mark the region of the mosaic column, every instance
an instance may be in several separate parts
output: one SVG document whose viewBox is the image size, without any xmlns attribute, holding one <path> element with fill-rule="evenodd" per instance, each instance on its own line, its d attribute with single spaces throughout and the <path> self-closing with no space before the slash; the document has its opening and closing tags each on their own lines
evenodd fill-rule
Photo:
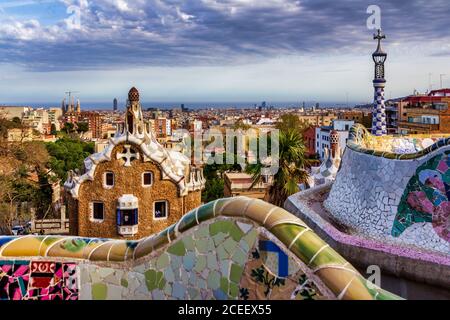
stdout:
<svg viewBox="0 0 450 320">
<path fill-rule="evenodd" d="M 375 91 L 374 98 L 373 115 L 372 130 L 372 134 L 378 136 L 382 136 L 387 135 L 386 113 L 385 108 L 385 92 L 384 90 L 385 86 L 385 82 L 383 83 L 378 82 L 374 81 L 374 93 Z"/>
<path fill-rule="evenodd" d="M 373 54 L 373 60 L 375 63 L 375 77 L 373 82 L 375 95 L 374 93 L 373 119 L 372 126 L 372 134 L 378 136 L 382 136 L 387 135 L 386 113 L 385 106 L 385 93 L 384 93 L 386 81 L 385 78 L 385 62 L 387 58 L 387 54 L 382 50 L 381 45 L 381 40 L 387 37 L 383 34 L 382 34 L 381 30 L 378 30 L 378 34 L 374 35 L 374 39 L 378 41 L 378 45 L 377 49 Z"/>
</svg>

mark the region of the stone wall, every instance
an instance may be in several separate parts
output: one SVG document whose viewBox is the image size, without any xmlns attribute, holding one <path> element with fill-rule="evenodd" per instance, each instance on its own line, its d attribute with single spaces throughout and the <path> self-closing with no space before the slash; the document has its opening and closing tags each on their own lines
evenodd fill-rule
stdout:
<svg viewBox="0 0 450 320">
<path fill-rule="evenodd" d="M 187 211 L 197 207 L 201 204 L 201 191 L 192 192 L 185 197 L 180 197 L 178 187 L 175 183 L 170 180 L 162 179 L 161 169 L 152 162 L 144 162 L 140 160 L 134 160 L 131 167 L 125 167 L 122 159 L 116 160 L 116 154 L 122 150 L 123 146 L 119 145 L 112 150 L 111 161 L 98 163 L 93 181 L 86 181 L 81 185 L 78 200 L 78 212 L 74 211 L 77 207 L 74 203 L 69 204 L 70 211 L 69 215 L 70 219 L 77 219 L 77 223 L 72 222 L 70 227 L 77 227 L 77 231 L 71 230 L 71 234 L 88 237 L 118 238 L 116 217 L 117 213 L 117 200 L 125 194 L 131 194 L 139 199 L 139 231 L 132 239 L 139 239 L 161 231 L 178 221 Z M 153 202 L 166 199 L 169 203 L 169 214 L 166 220 L 153 220 Z M 89 204 L 94 201 L 100 201 L 104 203 L 104 222 L 91 222 Z M 147 171 L 153 172 L 153 185 L 147 189 L 142 186 L 142 174 Z M 103 186 L 105 172 L 114 172 L 114 187 L 108 189 Z M 140 154 L 140 159 L 144 159 L 142 153 L 137 150 Z"/>
<path fill-rule="evenodd" d="M 367 282 L 358 271 L 317 236 L 299 219 L 282 209 L 254 199 L 240 197 L 215 201 L 190 212 L 174 225 L 159 234 L 137 241 L 129 241 L 67 237 L 0 237 L 0 299 L 71 300 L 180 299 L 203 300 L 215 299 L 250 300 L 369 299 L 398 299 L 398 297 Z"/>
<path fill-rule="evenodd" d="M 349 143 L 350 148 L 346 149 L 339 173 L 327 199 L 323 204 L 336 220 L 348 227 L 352 232 L 361 234 L 391 243 L 405 245 L 409 245 L 450 255 L 450 248 L 448 236 L 449 220 L 449 211 L 447 206 L 450 180 L 450 176 L 448 156 L 450 147 L 441 143 L 439 148 L 431 147 L 421 152 L 421 156 L 408 155 L 407 160 L 402 160 L 402 155 L 389 159 L 379 153 L 360 152 Z"/>
</svg>

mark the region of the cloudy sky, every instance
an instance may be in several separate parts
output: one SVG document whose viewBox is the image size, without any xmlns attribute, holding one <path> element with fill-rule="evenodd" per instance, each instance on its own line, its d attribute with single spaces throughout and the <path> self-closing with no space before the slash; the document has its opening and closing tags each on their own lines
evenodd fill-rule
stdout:
<svg viewBox="0 0 450 320">
<path fill-rule="evenodd" d="M 411 93 L 414 89 L 425 91 L 431 85 L 436 89 L 440 84 L 440 74 L 449 74 L 443 77 L 444 86 L 450 87 L 450 7 L 447 0 L 399 0 L 393 1 L 353 0 L 74 0 L 0 0 L 0 103 L 41 102 L 60 101 L 67 90 L 80 91 L 79 96 L 83 101 L 109 101 L 116 97 L 124 99 L 129 87 L 138 86 L 145 101 L 197 102 L 208 101 L 298 101 L 345 102 L 347 93 L 351 102 L 369 102 L 372 98 L 373 63 L 370 56 L 376 46 L 366 22 L 370 15 L 366 11 L 369 5 L 375 4 L 381 8 L 381 25 L 388 37 L 384 45 L 389 54 L 387 66 L 387 97 L 394 97 Z"/>
</svg>

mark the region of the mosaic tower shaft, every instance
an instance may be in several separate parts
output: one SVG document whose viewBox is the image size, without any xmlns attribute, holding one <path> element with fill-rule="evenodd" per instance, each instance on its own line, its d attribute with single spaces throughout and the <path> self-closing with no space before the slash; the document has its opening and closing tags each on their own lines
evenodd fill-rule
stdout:
<svg viewBox="0 0 450 320">
<path fill-rule="evenodd" d="M 375 76 L 373 81 L 374 89 L 373 121 L 372 124 L 372 134 L 378 136 L 382 136 L 387 135 L 386 110 L 385 109 L 385 86 L 386 82 L 385 77 L 385 62 L 387 58 L 387 53 L 384 52 L 381 47 L 381 41 L 387 37 L 379 29 L 378 32 L 373 38 L 378 41 L 378 45 L 377 49 L 372 56 L 375 63 Z"/>
</svg>

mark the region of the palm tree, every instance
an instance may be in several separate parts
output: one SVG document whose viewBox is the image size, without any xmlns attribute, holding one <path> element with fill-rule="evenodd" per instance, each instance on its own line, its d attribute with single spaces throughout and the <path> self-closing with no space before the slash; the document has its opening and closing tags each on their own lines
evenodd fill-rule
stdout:
<svg viewBox="0 0 450 320">
<path fill-rule="evenodd" d="M 298 184 L 304 183 L 308 180 L 309 175 L 305 168 L 306 168 L 309 162 L 305 155 L 305 146 L 300 131 L 296 128 L 291 128 L 280 131 L 279 139 L 279 170 L 274 174 L 273 183 L 269 188 L 265 197 L 266 201 L 283 208 L 284 203 L 289 196 L 299 192 Z M 262 181 L 264 165 L 259 162 L 248 167 L 246 172 L 252 174 L 253 180 L 252 188 Z"/>
</svg>

